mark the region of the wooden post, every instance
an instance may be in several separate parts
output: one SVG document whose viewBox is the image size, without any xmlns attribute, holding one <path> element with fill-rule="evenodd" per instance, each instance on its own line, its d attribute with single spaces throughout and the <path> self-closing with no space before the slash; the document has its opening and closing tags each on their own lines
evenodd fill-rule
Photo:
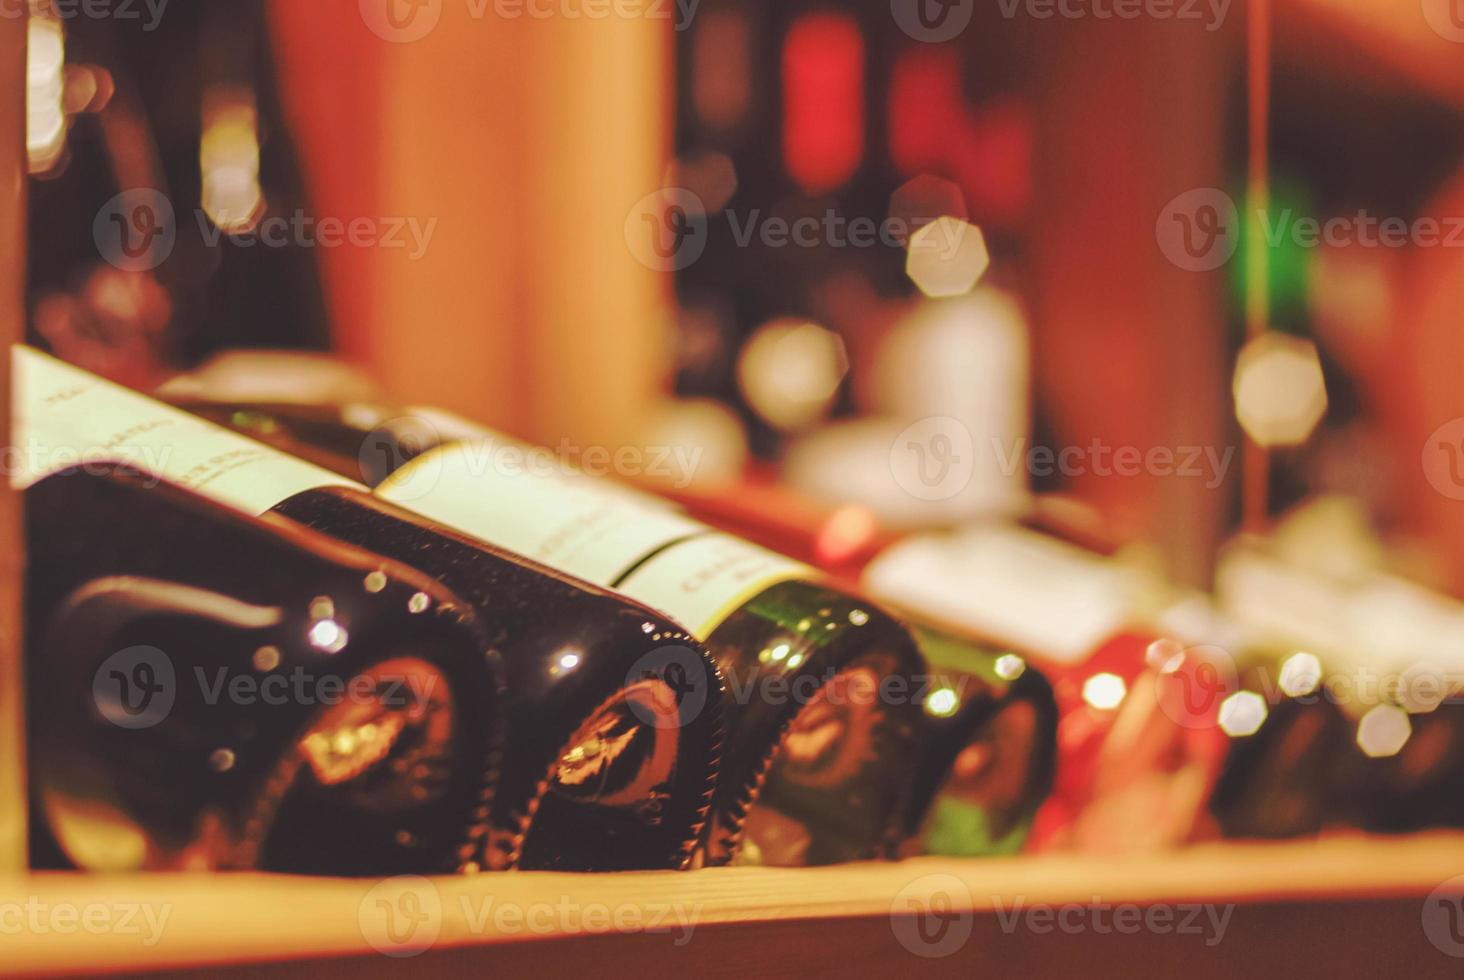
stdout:
<svg viewBox="0 0 1464 980">
<path fill-rule="evenodd" d="M 1192 21 L 1052 21 L 1033 28 L 1038 64 L 1037 208 L 1034 249 L 1038 383 L 1059 446 L 1100 446 L 1104 452 L 1207 449 L 1217 461 L 1200 477 L 1146 471 L 1132 477 L 1093 469 L 1073 482 L 1075 493 L 1101 509 L 1125 535 L 1148 540 L 1161 549 L 1171 578 L 1188 585 L 1206 585 L 1238 467 L 1229 452 L 1226 412 L 1229 368 L 1224 339 L 1224 268 L 1190 272 L 1166 258 L 1156 238 L 1156 221 L 1178 195 L 1207 188 L 1225 189 L 1223 133 L 1226 80 L 1242 64 L 1233 29 L 1210 31 Z"/>
<path fill-rule="evenodd" d="M 420 236 L 405 247 L 322 249 L 336 348 L 378 377 L 396 401 L 440 405 L 535 441 L 614 445 L 635 437 L 667 386 L 666 342 L 672 276 L 640 263 L 626 239 L 626 221 L 641 200 L 661 187 L 670 141 L 671 20 L 646 4 L 623 16 L 607 6 L 601 15 L 563 16 L 486 3 L 423 4 L 402 24 L 375 17 L 387 4 L 270 2 L 291 122 L 302 145 L 315 208 L 344 219 L 375 216 L 416 223 Z"/>
<path fill-rule="evenodd" d="M 415 261 L 405 250 L 378 250 L 376 318 L 350 328 L 367 331 L 368 364 L 401 399 L 442 405 L 537 441 L 610 444 L 633 438 L 664 382 L 664 365 L 657 362 L 669 313 L 670 276 L 640 265 L 625 239 L 625 222 L 639 200 L 660 188 L 668 141 L 670 28 L 662 18 L 493 17 L 475 17 L 469 4 L 445 3 L 437 29 L 419 41 L 390 45 L 384 103 L 383 213 L 435 223 L 431 243 Z"/>
<path fill-rule="evenodd" d="M 13 15 L 0 17 L 0 445 L 10 446 L 11 344 L 23 338 L 24 312 L 25 66 L 26 20 Z M 21 591 L 24 544 L 19 495 L 10 489 L 8 473 L 0 466 L 0 871 L 13 871 L 26 865 L 26 809 L 21 651 Z"/>
</svg>

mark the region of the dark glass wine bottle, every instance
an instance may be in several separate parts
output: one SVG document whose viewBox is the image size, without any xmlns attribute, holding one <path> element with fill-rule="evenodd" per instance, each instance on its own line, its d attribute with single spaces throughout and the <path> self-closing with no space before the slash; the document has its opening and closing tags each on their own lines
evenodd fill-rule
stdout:
<svg viewBox="0 0 1464 980">
<path fill-rule="evenodd" d="M 665 611 L 702 638 L 728 681 L 729 733 L 704 856 L 708 863 L 820 864 L 888 855 L 905 827 L 915 771 L 908 761 L 922 744 L 924 660 L 908 631 L 879 607 L 831 584 L 814 569 L 702 525 L 655 498 L 573 470 L 544 451 L 527 448 L 444 413 L 420 410 L 396 414 L 360 405 L 333 410 L 275 406 L 222 406 L 194 400 L 187 407 L 375 485 L 377 496 Z"/>
<path fill-rule="evenodd" d="M 1330 827 L 1349 823 L 1340 810 L 1338 791 L 1345 758 L 1354 751 L 1351 726 L 1337 705 L 1319 692 L 1293 697 L 1282 695 L 1277 669 L 1285 657 L 1252 652 L 1252 663 L 1240 673 L 1236 693 L 1265 710 L 1260 722 L 1246 722 L 1238 728 L 1209 806 L 1223 835 L 1234 838 L 1285 838 L 1314 835 Z"/>
<path fill-rule="evenodd" d="M 918 773 L 907 825 L 911 853 L 969 856 L 1015 853 L 1023 848 L 1036 814 L 1051 790 L 1057 763 L 1056 729 L 1059 715 L 1052 689 L 1044 675 L 1015 653 L 981 647 L 971 641 L 918 624 L 912 627 L 930 666 L 929 687 L 922 700 L 929 721 L 926 747 L 918 760 Z"/>
<path fill-rule="evenodd" d="M 1328 527 L 1292 517 L 1269 538 L 1238 537 L 1223 551 L 1216 578 L 1217 593 L 1226 610 L 1258 638 L 1243 675 L 1251 701 L 1265 721 L 1253 735 L 1236 739 L 1234 770 L 1216 795 L 1215 809 L 1230 834 L 1249 836 L 1280 836 L 1338 828 L 1393 834 L 1464 825 L 1464 649 L 1457 639 L 1464 624 L 1464 605 L 1413 582 L 1380 570 L 1348 565 L 1340 570 L 1299 560 L 1301 545 Z"/>
<path fill-rule="evenodd" d="M 36 865 L 105 869 L 250 868 L 320 874 L 438 873 L 477 867 L 485 840 L 504 724 L 501 667 L 471 609 L 441 585 L 413 570 L 282 521 L 257 520 L 134 470 L 90 463 L 85 470 L 53 474 L 27 490 L 29 683 Z"/>
<path fill-rule="evenodd" d="M 504 666 L 508 711 L 507 733 L 484 865 L 491 869 L 514 867 L 595 870 L 683 867 L 690 863 L 706 819 L 722 738 L 721 680 L 714 665 L 693 638 L 651 609 L 438 526 L 373 496 L 359 485 L 151 399 L 99 379 L 28 348 L 16 348 L 20 402 L 18 438 L 32 469 L 23 486 L 50 472 L 100 457 L 119 459 L 249 514 L 304 526 L 423 571 L 448 587 L 474 608 Z"/>
</svg>

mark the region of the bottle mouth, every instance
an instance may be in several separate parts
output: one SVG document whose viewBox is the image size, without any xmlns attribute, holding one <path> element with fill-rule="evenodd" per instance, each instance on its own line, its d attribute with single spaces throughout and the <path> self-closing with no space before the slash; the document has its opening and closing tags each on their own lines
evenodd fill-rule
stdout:
<svg viewBox="0 0 1464 980">
<path fill-rule="evenodd" d="M 888 840 L 893 818 L 904 799 L 893 788 L 903 784 L 898 772 L 910 764 L 891 743 L 893 732 L 888 711 L 879 694 L 888 658 L 875 653 L 860 658 L 825 681 L 792 716 L 765 762 L 760 783 L 741 823 L 741 838 L 733 864 L 793 867 L 878 857 Z"/>
<path fill-rule="evenodd" d="M 586 718 L 563 746 L 550 767 L 535 810 L 523 836 L 517 865 L 524 868 L 567 870 L 612 870 L 682 866 L 687 861 L 699 818 L 698 810 L 677 799 L 685 766 L 687 728 L 682 723 L 678 693 L 659 677 L 648 677 L 623 686 Z"/>
</svg>

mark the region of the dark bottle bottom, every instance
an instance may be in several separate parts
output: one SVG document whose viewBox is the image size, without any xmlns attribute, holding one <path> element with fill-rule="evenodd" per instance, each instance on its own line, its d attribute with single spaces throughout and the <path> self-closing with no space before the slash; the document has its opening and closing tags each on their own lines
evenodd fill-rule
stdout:
<svg viewBox="0 0 1464 980">
<path fill-rule="evenodd" d="M 357 677 L 375 684 L 378 693 L 369 698 L 353 698 L 322 711 L 271 773 L 259 802 L 244 824 L 232 864 L 293 873 L 379 875 L 474 870 L 487 822 L 489 797 L 483 760 L 464 753 L 454 742 L 463 722 L 461 713 L 474 708 L 456 702 L 446 677 L 424 660 L 402 657 L 382 661 Z"/>
<path fill-rule="evenodd" d="M 820 865 L 890 856 L 893 827 L 904 801 L 910 762 L 908 732 L 892 718 L 880 696 L 880 686 L 890 667 L 888 656 L 876 653 L 857 658 L 827 681 L 793 714 L 765 765 L 740 827 L 740 840 L 709 851 L 710 863 L 776 866 Z M 735 858 L 726 852 L 735 847 Z"/>
<path fill-rule="evenodd" d="M 689 741 L 700 731 L 683 726 L 678 696 L 661 678 L 651 677 L 621 689 L 584 721 L 561 751 L 547 775 L 520 844 L 517 866 L 526 870 L 607 871 L 684 867 L 688 864 L 709 804 L 710 781 L 697 785 L 697 772 L 709 771 L 702 747 Z"/>
<path fill-rule="evenodd" d="M 911 839 L 917 853 L 957 856 L 979 856 L 1017 852 L 1025 841 L 1051 775 L 1041 776 L 1037 759 L 1039 742 L 1039 707 L 1030 701 L 1017 700 L 1000 707 L 959 749 L 933 795 L 921 823 Z"/>
</svg>

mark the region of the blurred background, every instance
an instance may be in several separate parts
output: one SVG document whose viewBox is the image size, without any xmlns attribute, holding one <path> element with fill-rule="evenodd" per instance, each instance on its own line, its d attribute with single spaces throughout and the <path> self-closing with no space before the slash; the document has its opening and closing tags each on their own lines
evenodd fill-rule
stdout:
<svg viewBox="0 0 1464 980">
<path fill-rule="evenodd" d="M 1464 10 L 1456 0 L 1277 0 L 1273 3 L 826 2 L 695 0 L 177 0 L 90 6 L 33 0 L 28 62 L 29 314 L 32 338 L 78 364 L 145 388 L 239 346 L 334 351 L 400 403 L 433 402 L 554 448 L 689 447 L 699 455 L 673 489 L 715 492 L 769 482 L 854 516 L 846 527 L 908 530 L 1031 511 L 1034 494 L 1182 587 L 1210 587 L 1221 542 L 1322 504 L 1311 556 L 1391 572 L 1449 593 L 1464 591 L 1464 330 Z"/>
</svg>

